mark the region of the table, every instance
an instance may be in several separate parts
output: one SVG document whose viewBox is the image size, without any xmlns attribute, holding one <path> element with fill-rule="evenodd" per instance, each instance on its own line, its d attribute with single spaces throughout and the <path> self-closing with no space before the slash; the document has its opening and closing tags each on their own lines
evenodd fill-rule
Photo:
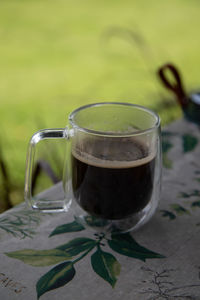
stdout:
<svg viewBox="0 0 200 300">
<path fill-rule="evenodd" d="M 66 213 L 52 214 L 40 214 L 28 209 L 24 203 L 0 215 L 0 299 L 7 300 L 14 300 L 57 299 L 61 300 L 112 299 L 118 300 L 183 299 L 200 299 L 200 129 L 195 125 L 182 119 L 173 123 L 162 132 L 163 142 L 163 184 L 161 200 L 156 213 L 148 223 L 136 232 L 117 237 L 115 236 L 106 238 L 78 225 L 71 215 Z M 61 185 L 59 184 L 48 193 L 52 195 L 62 193 Z"/>
</svg>

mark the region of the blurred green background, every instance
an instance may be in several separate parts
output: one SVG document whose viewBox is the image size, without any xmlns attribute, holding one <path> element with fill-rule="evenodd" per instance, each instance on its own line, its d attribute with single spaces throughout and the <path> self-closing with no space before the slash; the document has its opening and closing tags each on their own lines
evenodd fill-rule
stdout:
<svg viewBox="0 0 200 300">
<path fill-rule="evenodd" d="M 163 125 L 181 116 L 181 112 L 172 95 L 161 86 L 156 74 L 158 67 L 168 61 L 175 63 L 180 69 L 184 77 L 185 86 L 187 91 L 200 87 L 200 57 L 199 53 L 200 43 L 199 31 L 200 25 L 199 11 L 200 5 L 199 0 L 170 0 L 166 1 L 154 0 L 150 1 L 114 0 L 101 1 L 81 0 L 0 0 L 0 107 L 1 129 L 0 133 L 1 161 L 1 167 L 6 169 L 6 177 L 3 171 L 1 175 L 0 211 L 5 194 L 9 199 L 11 205 L 23 201 L 23 193 L 26 155 L 28 141 L 33 133 L 41 128 L 64 127 L 67 123 L 68 114 L 78 106 L 99 101 L 122 101 L 141 104 L 154 109 L 161 115 Z"/>
</svg>

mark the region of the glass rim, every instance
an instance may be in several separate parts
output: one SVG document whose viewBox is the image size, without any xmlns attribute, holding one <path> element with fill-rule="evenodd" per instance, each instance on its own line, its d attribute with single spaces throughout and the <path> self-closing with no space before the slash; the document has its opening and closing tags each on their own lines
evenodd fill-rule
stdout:
<svg viewBox="0 0 200 300">
<path fill-rule="evenodd" d="M 88 104 L 81 106 L 78 108 L 72 111 L 69 116 L 68 119 L 73 128 L 74 128 L 80 131 L 90 134 L 103 136 L 108 137 L 122 137 L 139 135 L 150 132 L 160 127 L 161 120 L 158 114 L 152 110 L 144 106 L 136 104 L 134 104 L 126 102 L 97 102 L 89 104 Z M 111 105 L 116 106 L 114 105 L 125 106 L 129 106 L 137 109 L 142 110 L 154 117 L 155 121 L 155 122 L 154 126 L 148 128 L 143 130 L 139 130 L 125 133 L 118 133 L 102 131 L 95 130 L 84 127 L 79 126 L 75 121 L 74 118 L 78 112 L 79 112 L 88 108 L 93 107 L 104 106 L 108 106 L 106 105 Z"/>
</svg>

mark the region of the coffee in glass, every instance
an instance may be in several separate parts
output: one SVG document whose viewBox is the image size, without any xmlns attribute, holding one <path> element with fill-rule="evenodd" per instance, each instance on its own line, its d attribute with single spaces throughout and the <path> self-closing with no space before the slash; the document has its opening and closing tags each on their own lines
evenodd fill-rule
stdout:
<svg viewBox="0 0 200 300">
<path fill-rule="evenodd" d="M 75 199 L 82 208 L 90 214 L 94 216 L 111 220 L 123 219 L 142 210 L 149 202 L 151 198 L 153 187 L 155 164 L 155 154 L 146 156 L 147 151 L 143 145 L 129 138 L 118 138 L 120 139 L 98 141 L 94 146 L 93 150 L 96 156 L 94 156 L 88 152 L 72 151 L 72 186 Z M 102 156 L 104 149 L 109 149 L 109 154 Z M 87 145 L 85 148 L 89 147 L 89 143 L 87 139 L 83 142 Z M 119 152 L 114 151 L 115 147 L 120 148 Z"/>
</svg>

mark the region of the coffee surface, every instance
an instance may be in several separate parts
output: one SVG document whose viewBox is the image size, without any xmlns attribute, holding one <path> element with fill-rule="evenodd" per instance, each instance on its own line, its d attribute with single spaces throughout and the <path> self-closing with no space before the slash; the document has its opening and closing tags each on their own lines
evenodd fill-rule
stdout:
<svg viewBox="0 0 200 300">
<path fill-rule="evenodd" d="M 86 211 L 92 215 L 102 218 L 113 220 L 122 219 L 140 211 L 147 205 L 151 197 L 153 186 L 154 175 L 155 155 L 147 155 L 148 151 L 141 143 L 130 140 L 128 138 L 120 141 L 104 140 L 92 144 L 89 140 L 85 144 L 85 151 L 80 152 L 80 148 L 72 151 L 72 183 L 74 196 L 79 205 Z"/>
</svg>

